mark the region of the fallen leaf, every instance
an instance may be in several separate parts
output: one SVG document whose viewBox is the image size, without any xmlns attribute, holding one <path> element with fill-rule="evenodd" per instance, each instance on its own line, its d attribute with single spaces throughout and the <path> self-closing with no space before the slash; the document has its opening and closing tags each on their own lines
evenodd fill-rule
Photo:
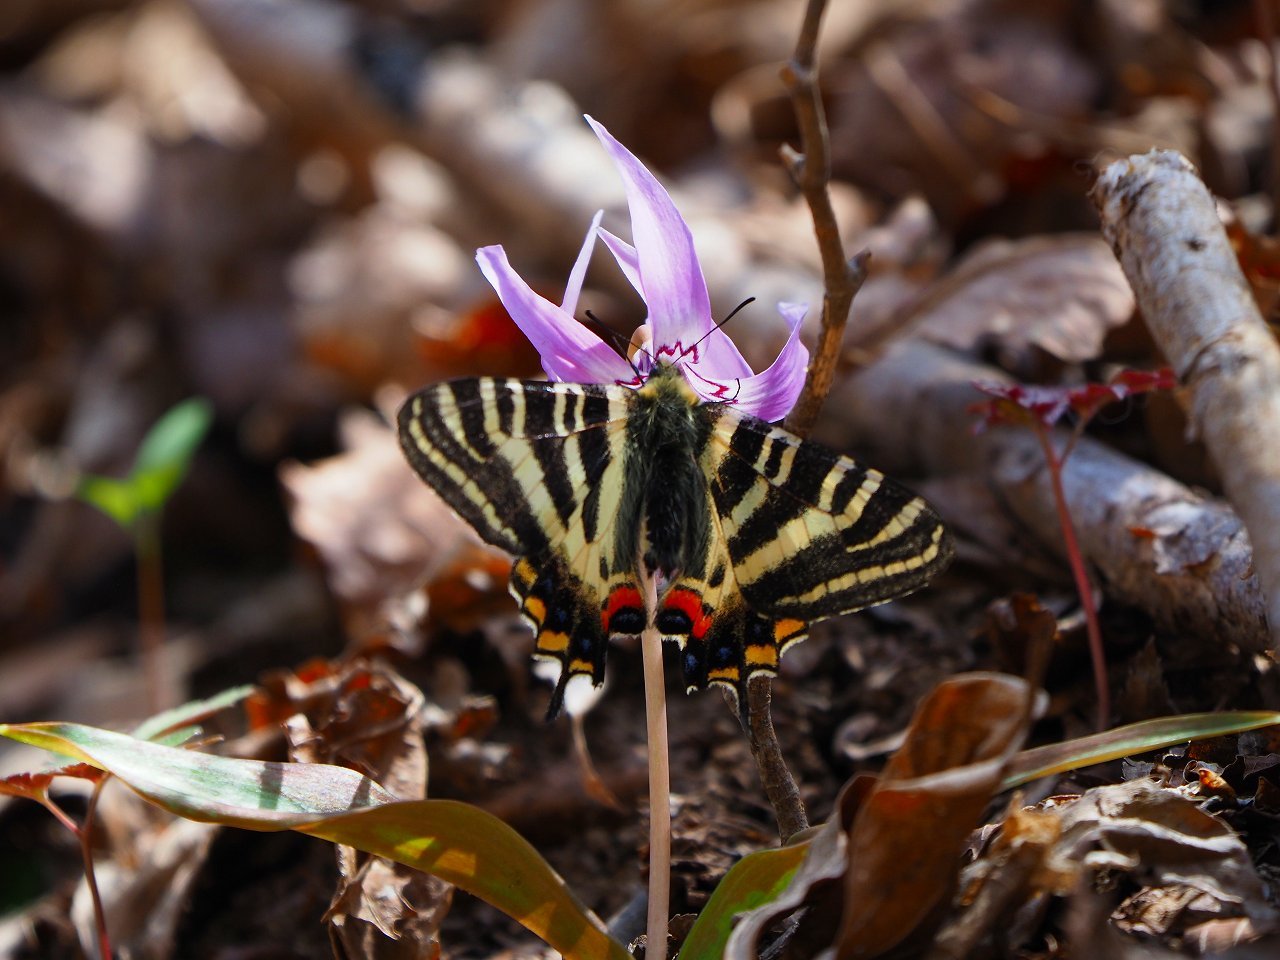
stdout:
<svg viewBox="0 0 1280 960">
<path fill-rule="evenodd" d="M 419 481 L 405 461 L 393 430 L 375 414 L 353 410 L 344 414 L 341 425 L 345 453 L 313 465 L 287 464 L 280 469 L 281 480 L 291 498 L 290 515 L 295 533 L 315 546 L 324 559 L 331 587 L 343 603 L 350 635 L 365 639 L 390 629 L 414 629 L 423 604 L 417 588 L 444 578 L 443 584 L 465 583 L 470 596 L 495 595 L 507 602 L 505 578 L 495 574 L 510 564 L 506 556 L 480 544 L 474 534 L 437 495 Z M 457 617 L 458 589 L 442 585 L 439 597 Z"/>
<path fill-rule="evenodd" d="M 809 842 L 809 854 L 786 890 L 776 900 L 746 915 L 730 938 L 726 958 L 754 957 L 758 938 L 771 923 L 805 903 L 810 908 L 800 920 L 795 936 L 819 947 L 831 942 L 838 958 L 878 956 L 911 936 L 951 889 L 959 873 L 962 845 L 1002 781 L 1004 767 L 1023 741 L 1032 715 L 1034 692 L 1023 680 L 1005 675 L 972 673 L 940 683 L 919 706 L 901 748 L 890 758 L 878 782 L 862 777 L 845 787 L 835 816 Z M 815 899 L 825 895 L 827 910 L 814 907 Z"/>
<path fill-rule="evenodd" d="M 1113 253 L 1104 241 L 1092 234 L 1064 234 L 1012 241 L 992 240 L 977 247 L 948 274 L 932 286 L 913 307 L 906 322 L 916 324 L 923 337 L 964 351 L 996 353 L 1002 366 L 1022 376 L 1038 369 L 1034 351 L 1039 349 L 1064 362 L 1073 364 L 1098 357 L 1107 333 L 1127 322 L 1134 312 L 1134 296 Z"/>
</svg>

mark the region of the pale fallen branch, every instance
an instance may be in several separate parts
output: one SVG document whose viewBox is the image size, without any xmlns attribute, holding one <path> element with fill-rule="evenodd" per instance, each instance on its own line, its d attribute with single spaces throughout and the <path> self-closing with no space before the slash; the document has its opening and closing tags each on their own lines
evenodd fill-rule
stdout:
<svg viewBox="0 0 1280 960">
<path fill-rule="evenodd" d="M 1085 436 L 1068 459 L 1063 477 L 1065 493 L 1085 557 L 1101 581 L 1106 597 L 1144 609 L 1162 629 L 1260 652 L 1269 648 L 1265 609 L 1243 524 L 1226 504 L 1200 495 L 1161 472 Z M 974 435 L 970 405 L 983 398 L 970 386 L 974 380 L 1007 380 L 1000 372 L 923 342 L 899 342 L 876 363 L 838 384 L 827 407 L 827 427 L 844 428 L 842 443 L 856 442 L 873 465 L 891 472 L 975 473 L 994 489 L 995 497 L 1045 546 L 1059 552 L 1061 540 L 1050 483 L 1039 444 L 1031 431 L 1008 426 Z"/>
<path fill-rule="evenodd" d="M 1280 348 L 1261 317 L 1217 213 L 1215 201 L 1188 161 L 1175 151 L 1154 151 L 1114 163 L 1101 174 L 1092 195 L 1102 218 L 1103 231 L 1125 271 L 1151 333 L 1190 394 L 1190 428 L 1203 439 L 1217 467 L 1226 494 L 1248 530 L 1253 547 L 1253 562 L 1266 604 L 1273 648 L 1280 647 Z"/>
</svg>

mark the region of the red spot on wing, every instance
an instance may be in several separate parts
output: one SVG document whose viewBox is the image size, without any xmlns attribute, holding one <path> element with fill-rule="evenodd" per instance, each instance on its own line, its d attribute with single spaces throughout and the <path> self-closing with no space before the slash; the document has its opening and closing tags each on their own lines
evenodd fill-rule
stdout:
<svg viewBox="0 0 1280 960">
<path fill-rule="evenodd" d="M 611 621 L 618 612 L 625 609 L 633 609 L 643 613 L 644 606 L 642 597 L 636 588 L 629 586 L 619 586 L 610 592 L 601 613 L 602 627 L 607 635 L 610 630 Z"/>
<path fill-rule="evenodd" d="M 711 626 L 712 618 L 706 611 L 700 594 L 694 591 L 686 589 L 674 589 L 669 591 L 664 600 L 663 608 L 674 608 L 684 613 L 692 624 L 691 635 L 694 639 L 701 640 Z"/>
</svg>

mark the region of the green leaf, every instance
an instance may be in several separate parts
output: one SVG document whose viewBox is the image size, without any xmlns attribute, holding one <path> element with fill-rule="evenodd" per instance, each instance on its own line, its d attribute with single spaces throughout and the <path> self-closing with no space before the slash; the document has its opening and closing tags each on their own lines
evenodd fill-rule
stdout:
<svg viewBox="0 0 1280 960">
<path fill-rule="evenodd" d="M 192 457 L 212 422 L 212 406 L 205 398 L 191 398 L 172 408 L 153 426 L 141 444 L 130 476 L 126 480 L 85 474 L 77 488 L 77 497 L 102 511 L 127 530 L 134 530 L 143 514 L 159 512 L 185 476 Z"/>
<path fill-rule="evenodd" d="M 106 730 L 68 723 L 0 724 L 0 735 L 72 757 L 112 773 L 146 799 L 187 818 L 265 831 L 292 829 L 379 855 L 434 874 L 475 895 L 516 919 L 570 960 L 630 960 L 627 950 L 609 937 L 600 921 L 577 900 L 554 871 L 516 831 L 483 810 L 454 800 L 397 801 L 375 782 L 347 768 L 318 764 L 274 763 L 220 757 L 169 747 Z"/>
<path fill-rule="evenodd" d="M 249 696 L 256 689 L 251 685 L 240 685 L 226 690 L 205 699 L 192 701 L 155 715 L 145 720 L 131 731 L 131 736 L 146 740 L 155 740 L 166 734 L 194 727 L 213 714 L 239 703 Z"/>
<path fill-rule="evenodd" d="M 132 481 L 87 474 L 82 476 L 76 491 L 77 498 L 97 508 L 126 530 L 132 529 L 141 510 Z"/>
<path fill-rule="evenodd" d="M 173 407 L 152 427 L 140 446 L 130 478 L 135 488 L 135 494 L 142 509 L 155 511 L 162 508 L 184 477 L 196 449 L 206 434 L 212 422 L 213 411 L 210 402 L 203 398 L 191 398 Z"/>
<path fill-rule="evenodd" d="M 737 915 L 772 901 L 785 889 L 808 850 L 808 842 L 802 842 L 776 849 L 760 851 L 743 857 L 724 876 L 695 922 L 679 954 L 679 960 L 719 960 L 722 956 Z"/>
<path fill-rule="evenodd" d="M 1239 711 L 1189 714 L 1140 722 L 1070 741 L 1026 750 L 1015 756 L 1007 768 L 1002 789 L 1009 789 L 1042 777 L 1194 740 L 1243 732 L 1280 723 L 1280 713 L 1267 711 Z"/>
</svg>

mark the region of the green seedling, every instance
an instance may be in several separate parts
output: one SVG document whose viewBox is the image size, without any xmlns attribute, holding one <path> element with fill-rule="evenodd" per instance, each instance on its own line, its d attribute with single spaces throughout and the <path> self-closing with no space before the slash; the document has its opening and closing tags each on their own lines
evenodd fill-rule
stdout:
<svg viewBox="0 0 1280 960">
<path fill-rule="evenodd" d="M 191 398 L 170 409 L 150 430 L 139 448 L 133 467 L 125 479 L 86 474 L 81 479 L 76 491 L 77 498 L 101 510 L 133 537 L 137 567 L 139 634 L 150 713 L 158 712 L 163 706 L 164 695 L 160 657 L 165 631 L 160 521 L 164 507 L 185 477 L 194 454 L 212 423 L 212 406 L 205 398 Z"/>
</svg>

